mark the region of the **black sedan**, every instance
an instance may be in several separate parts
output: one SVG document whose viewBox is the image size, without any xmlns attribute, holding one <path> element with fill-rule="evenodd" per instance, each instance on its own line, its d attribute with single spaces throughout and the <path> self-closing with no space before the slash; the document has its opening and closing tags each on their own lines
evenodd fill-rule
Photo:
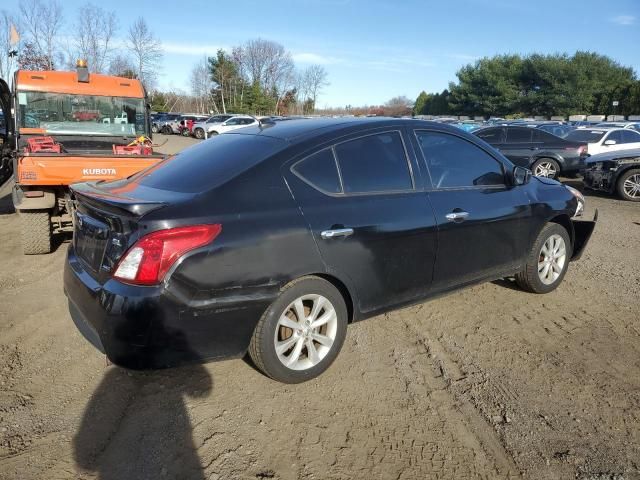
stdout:
<svg viewBox="0 0 640 480">
<path fill-rule="evenodd" d="M 538 128 L 521 126 L 486 127 L 472 132 L 497 149 L 516 165 L 523 166 L 531 169 L 536 176 L 552 178 L 556 179 L 561 174 L 572 174 L 584 169 L 586 156 L 587 158 L 587 143 L 566 140 Z"/>
<path fill-rule="evenodd" d="M 334 361 L 344 342 L 347 324 L 475 283 L 511 276 L 528 292 L 545 293 L 558 287 L 571 260 L 578 259 L 596 223 L 575 219 L 583 212 L 584 200 L 580 193 L 551 179 L 531 177 L 529 170 L 516 166 L 478 138 L 447 125 L 415 120 L 369 118 L 300 120 L 263 124 L 211 138 L 129 179 L 75 185 L 75 231 L 65 267 L 64 285 L 72 317 L 84 335 L 116 364 L 132 368 L 165 367 L 186 361 L 235 357 L 249 353 L 256 365 L 270 377 L 285 382 L 300 382 L 317 376 Z"/>
</svg>

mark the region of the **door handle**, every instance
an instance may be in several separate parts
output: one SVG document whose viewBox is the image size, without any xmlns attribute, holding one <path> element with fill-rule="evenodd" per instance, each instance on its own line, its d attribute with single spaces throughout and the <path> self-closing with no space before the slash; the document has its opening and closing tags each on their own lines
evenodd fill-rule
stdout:
<svg viewBox="0 0 640 480">
<path fill-rule="evenodd" d="M 465 220 L 469 215 L 469 213 L 464 211 L 456 211 L 458 212 L 453 212 L 446 215 L 447 220 L 457 222 L 461 222 Z"/>
<path fill-rule="evenodd" d="M 347 237 L 353 234 L 354 230 L 351 228 L 341 228 L 343 229 L 338 229 L 326 230 L 321 232 L 321 239 L 329 239 L 341 237 Z"/>
</svg>

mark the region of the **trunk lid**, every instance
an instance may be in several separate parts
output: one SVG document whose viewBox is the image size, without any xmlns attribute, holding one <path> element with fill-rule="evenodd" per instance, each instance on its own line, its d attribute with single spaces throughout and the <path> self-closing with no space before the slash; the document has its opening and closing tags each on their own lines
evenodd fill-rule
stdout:
<svg viewBox="0 0 640 480">
<path fill-rule="evenodd" d="M 107 280 L 121 257 L 140 236 L 140 223 L 144 215 L 167 205 L 191 198 L 194 195 L 159 190 L 141 186 L 133 182 L 125 181 L 107 182 L 102 181 L 77 184 L 70 186 L 74 200 L 74 227 L 73 246 L 77 256 L 86 267 L 89 274 L 99 281 Z"/>
</svg>

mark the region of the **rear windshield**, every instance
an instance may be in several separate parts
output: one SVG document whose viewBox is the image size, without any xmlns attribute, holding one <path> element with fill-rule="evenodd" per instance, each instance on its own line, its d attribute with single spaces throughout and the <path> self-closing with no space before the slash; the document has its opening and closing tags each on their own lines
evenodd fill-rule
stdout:
<svg viewBox="0 0 640 480">
<path fill-rule="evenodd" d="M 593 143 L 597 142 L 605 135 L 606 131 L 601 130 L 587 129 L 578 129 L 569 133 L 565 138 L 566 139 L 572 141 L 584 142 Z"/>
<path fill-rule="evenodd" d="M 257 164 L 285 147 L 286 143 L 282 140 L 264 136 L 235 134 L 223 134 L 202 142 L 175 155 L 131 178 L 131 182 L 153 188 L 184 193 L 197 193 L 209 190 L 225 182 L 240 173 Z"/>
</svg>

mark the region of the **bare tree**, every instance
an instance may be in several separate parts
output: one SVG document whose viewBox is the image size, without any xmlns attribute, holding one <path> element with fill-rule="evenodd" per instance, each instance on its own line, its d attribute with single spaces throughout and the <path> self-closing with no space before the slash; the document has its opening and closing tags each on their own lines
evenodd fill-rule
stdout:
<svg viewBox="0 0 640 480">
<path fill-rule="evenodd" d="M 317 98 L 323 88 L 329 85 L 327 79 L 328 75 L 324 67 L 320 65 L 310 65 L 304 72 L 304 82 L 305 82 L 308 94 L 308 98 L 313 102 L 313 108 L 315 109 Z"/>
<path fill-rule="evenodd" d="M 293 62 L 290 53 L 280 44 L 276 42 L 260 39 L 256 39 L 247 41 L 243 48 L 243 55 L 249 77 L 250 84 L 257 84 L 267 91 L 269 91 L 276 87 L 283 79 L 290 76 L 293 70 Z"/>
<path fill-rule="evenodd" d="M 96 73 L 100 73 L 106 71 L 110 54 L 113 50 L 112 41 L 117 28 L 117 23 L 115 13 L 103 10 L 103 9 L 90 3 L 88 3 L 78 9 L 77 28 L 77 32 L 75 40 L 75 52 L 88 62 L 89 71 Z"/>
<path fill-rule="evenodd" d="M 385 114 L 391 116 L 403 116 L 408 115 L 411 113 L 413 106 L 413 101 L 405 96 L 398 96 L 394 97 L 385 103 L 384 110 Z"/>
<path fill-rule="evenodd" d="M 50 0 L 46 2 L 39 0 L 23 0 L 19 7 L 25 32 L 28 36 L 28 40 L 38 54 L 48 58 L 48 69 L 53 71 L 54 67 L 53 61 L 59 48 L 58 41 L 58 34 L 63 23 L 62 10 L 62 6 L 55 0 Z"/>
<path fill-rule="evenodd" d="M 210 94 L 212 87 L 208 62 L 206 58 L 204 58 L 197 63 L 192 69 L 190 78 L 191 92 L 196 102 L 197 113 L 207 113 Z"/>
<path fill-rule="evenodd" d="M 3 9 L 0 13 L 0 77 L 9 81 L 12 73 L 17 65 L 17 56 L 15 53 L 19 46 L 12 44 L 11 37 L 12 28 L 19 30 L 17 19 L 12 15 Z"/>
<path fill-rule="evenodd" d="M 136 66 L 137 77 L 142 81 L 146 88 L 150 89 L 155 82 L 163 55 L 160 41 L 155 38 L 143 17 L 139 17 L 129 29 L 127 41 L 127 47 L 132 53 Z"/>
<path fill-rule="evenodd" d="M 108 71 L 109 75 L 111 75 L 129 78 L 138 78 L 136 67 L 130 57 L 122 54 L 117 54 L 110 59 Z"/>
</svg>

